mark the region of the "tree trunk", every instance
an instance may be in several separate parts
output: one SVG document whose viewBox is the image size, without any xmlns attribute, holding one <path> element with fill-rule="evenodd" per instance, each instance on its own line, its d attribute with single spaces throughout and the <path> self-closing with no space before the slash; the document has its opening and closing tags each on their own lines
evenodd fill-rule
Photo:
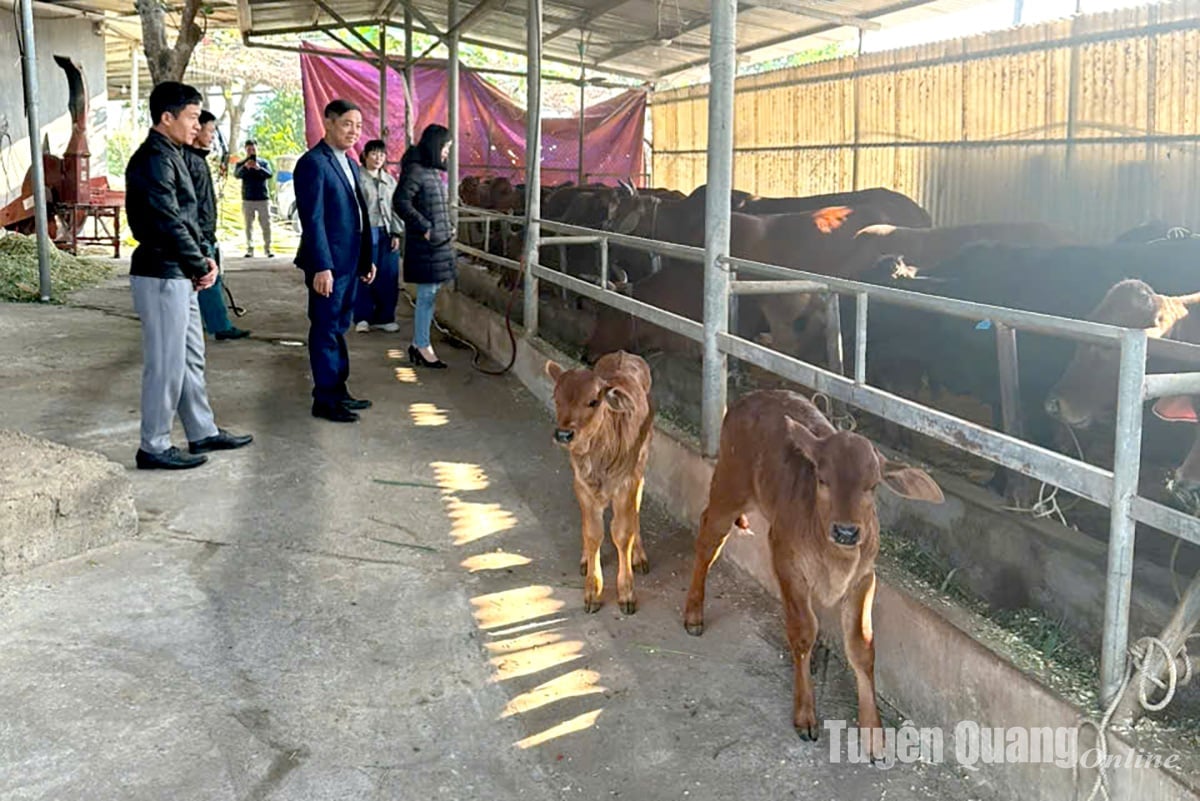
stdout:
<svg viewBox="0 0 1200 801">
<path fill-rule="evenodd" d="M 224 101 L 225 111 L 229 118 L 229 129 L 230 133 L 228 145 L 234 153 L 241 153 L 241 146 L 242 122 L 251 92 L 251 86 L 244 82 L 241 83 L 237 101 L 234 100 L 235 87 L 232 82 L 220 87 Z"/>
<path fill-rule="evenodd" d="M 165 8 L 159 0 L 136 0 L 135 7 L 141 20 L 145 53 L 153 85 L 167 81 L 182 81 L 193 51 L 203 36 L 203 30 L 195 22 L 202 0 L 186 0 L 181 13 L 180 32 L 173 47 L 168 45 Z"/>
</svg>

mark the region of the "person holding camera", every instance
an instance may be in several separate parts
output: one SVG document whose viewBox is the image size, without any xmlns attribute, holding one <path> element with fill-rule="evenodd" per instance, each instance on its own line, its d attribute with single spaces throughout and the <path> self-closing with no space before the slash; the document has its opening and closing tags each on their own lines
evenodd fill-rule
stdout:
<svg viewBox="0 0 1200 801">
<path fill-rule="evenodd" d="M 253 222 L 257 215 L 262 232 L 265 255 L 269 258 L 274 257 L 271 247 L 271 226 L 269 204 L 269 182 L 273 174 L 269 161 L 258 156 L 255 140 L 248 140 L 245 145 L 246 157 L 235 166 L 235 177 L 242 181 L 243 216 L 247 243 L 246 258 L 252 258 L 254 253 L 253 238 Z"/>
</svg>

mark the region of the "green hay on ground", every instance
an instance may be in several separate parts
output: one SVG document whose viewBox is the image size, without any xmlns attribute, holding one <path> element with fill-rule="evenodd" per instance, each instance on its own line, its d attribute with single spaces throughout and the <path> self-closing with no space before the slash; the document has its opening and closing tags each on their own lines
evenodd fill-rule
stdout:
<svg viewBox="0 0 1200 801">
<path fill-rule="evenodd" d="M 37 241 L 35 237 L 11 233 L 0 238 L 0 302 L 35 302 L 40 301 Z M 50 252 L 51 266 L 52 302 L 63 303 L 67 295 L 77 290 L 92 286 L 111 276 L 115 269 L 115 262 L 77 257 L 52 247 Z"/>
</svg>

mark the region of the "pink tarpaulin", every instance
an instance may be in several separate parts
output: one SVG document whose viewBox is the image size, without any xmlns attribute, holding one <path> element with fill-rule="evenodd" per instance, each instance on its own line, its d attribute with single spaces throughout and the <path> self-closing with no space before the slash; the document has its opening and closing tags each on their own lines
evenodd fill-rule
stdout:
<svg viewBox="0 0 1200 801">
<path fill-rule="evenodd" d="M 461 175 L 504 176 L 517 183 L 524 182 L 526 115 L 507 95 L 466 68 L 460 71 L 460 118 L 459 155 Z M 632 180 L 640 186 L 645 168 L 643 150 L 647 96 L 643 90 L 632 90 L 607 101 L 585 108 L 584 166 L 587 180 L 615 184 L 618 179 Z M 321 116 L 325 104 L 336 98 L 351 100 L 361 107 L 364 120 L 364 140 L 378 137 L 380 129 L 379 72 L 376 66 L 364 62 L 322 55 L 318 49 L 305 46 L 312 51 L 301 55 L 307 139 L 311 147 L 323 136 Z M 543 184 L 551 184 L 578 179 L 579 119 L 543 119 Z M 447 124 L 447 78 L 444 62 L 426 62 L 413 70 L 416 137 L 429 123 Z M 406 113 L 402 75 L 389 68 L 387 124 L 390 131 L 389 160 L 398 161 L 403 154 Z"/>
</svg>

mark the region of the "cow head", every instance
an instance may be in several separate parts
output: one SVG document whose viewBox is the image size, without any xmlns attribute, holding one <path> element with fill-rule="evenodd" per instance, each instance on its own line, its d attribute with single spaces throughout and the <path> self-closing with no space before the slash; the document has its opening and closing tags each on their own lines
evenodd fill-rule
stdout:
<svg viewBox="0 0 1200 801">
<path fill-rule="evenodd" d="M 789 417 L 786 421 L 789 438 L 795 449 L 812 464 L 816 483 L 816 513 L 832 542 L 839 547 L 856 548 L 867 533 L 879 531 L 874 491 L 881 484 L 902 497 L 934 503 L 942 503 L 944 496 L 939 486 L 925 471 L 886 459 L 868 439 L 853 432 L 839 432 L 823 437 L 816 436 L 805 426 Z"/>
<path fill-rule="evenodd" d="M 468 206 L 479 207 L 480 203 L 481 179 L 477 176 L 465 176 L 460 183 L 459 195 L 461 203 Z"/>
<path fill-rule="evenodd" d="M 1085 343 L 1077 346 L 1075 353 L 1061 379 L 1052 389 L 1045 402 L 1047 414 L 1073 428 L 1084 429 L 1097 422 L 1110 422 L 1114 419 L 1119 365 L 1119 349 L 1111 345 Z M 1164 338 L 1188 315 L 1190 306 L 1200 301 L 1200 296 L 1171 297 L 1159 295 L 1147 284 L 1138 280 L 1125 280 L 1113 286 L 1089 316 L 1092 321 L 1133 329 L 1145 329 L 1150 338 Z"/>
<path fill-rule="evenodd" d="M 643 195 L 635 195 L 621 198 L 613 210 L 605 229 L 621 234 L 639 236 L 652 238 L 655 234 L 654 223 L 658 206 L 662 202 L 659 198 Z"/>
<path fill-rule="evenodd" d="M 622 388 L 608 384 L 593 371 L 585 368 L 567 370 L 553 361 L 546 361 L 545 372 L 555 384 L 554 395 L 557 425 L 554 434 L 554 441 L 572 450 L 586 451 L 608 416 L 631 414 L 636 409 L 636 401 Z"/>
</svg>

